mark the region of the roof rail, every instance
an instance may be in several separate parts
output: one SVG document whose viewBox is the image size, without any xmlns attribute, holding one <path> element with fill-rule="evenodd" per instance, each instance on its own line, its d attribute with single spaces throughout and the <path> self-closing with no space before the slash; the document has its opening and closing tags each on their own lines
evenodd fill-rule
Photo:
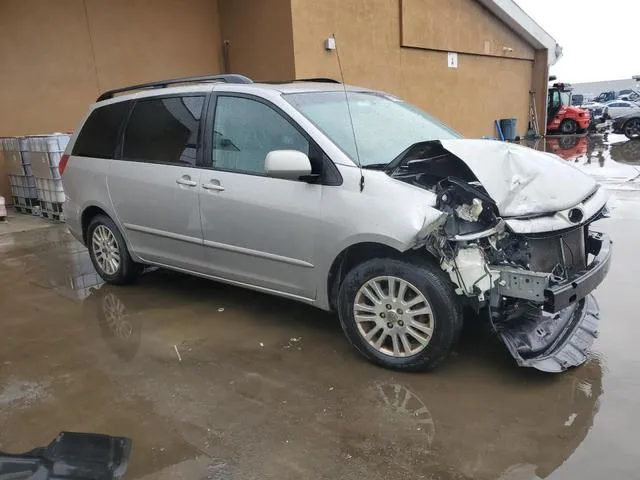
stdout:
<svg viewBox="0 0 640 480">
<path fill-rule="evenodd" d="M 307 82 L 330 83 L 334 83 L 339 84 L 340 82 L 334 79 L 328 78 L 302 78 L 304 79 L 282 80 L 275 80 L 259 81 L 258 83 L 270 84 L 275 85 L 292 83 L 299 82 Z"/>
<path fill-rule="evenodd" d="M 301 79 L 297 79 L 293 81 L 296 82 L 311 82 L 330 83 L 337 83 L 335 84 L 342 83 L 339 81 L 334 79 L 328 78 L 305 78 Z"/>
<path fill-rule="evenodd" d="M 171 85 L 190 83 L 196 83 L 217 82 L 243 84 L 253 83 L 252 80 L 245 76 L 237 74 L 222 74 L 224 75 L 200 76 L 188 77 L 165 80 L 134 85 L 116 89 L 109 90 L 103 93 L 97 98 L 97 102 L 112 98 L 118 93 L 122 93 L 137 90 L 160 88 L 165 88 Z"/>
</svg>

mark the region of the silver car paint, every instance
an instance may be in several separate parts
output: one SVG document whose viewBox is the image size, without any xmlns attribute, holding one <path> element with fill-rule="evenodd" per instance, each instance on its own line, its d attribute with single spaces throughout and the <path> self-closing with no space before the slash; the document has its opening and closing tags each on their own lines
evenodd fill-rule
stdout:
<svg viewBox="0 0 640 480">
<path fill-rule="evenodd" d="M 240 173 L 211 170 L 202 170 L 202 185 L 214 183 L 225 190 L 203 189 L 200 195 L 200 208 L 204 241 L 204 272 L 212 275 L 287 293 L 310 300 L 316 297 L 316 286 L 313 272 L 316 261 L 317 231 L 321 228 L 320 216 L 323 191 L 329 187 L 301 182 Z"/>
<path fill-rule="evenodd" d="M 443 147 L 466 163 L 495 202 L 501 215 L 505 217 L 511 217 L 554 212 L 572 207 L 585 198 L 597 188 L 597 183 L 592 177 L 574 167 L 569 163 L 552 154 L 541 152 L 519 145 L 496 141 L 476 139 L 441 140 Z"/>
<path fill-rule="evenodd" d="M 360 192 L 360 172 L 352 160 L 308 120 L 282 98 L 282 89 L 277 86 L 216 84 L 212 86 L 166 88 L 159 92 L 147 91 L 125 96 L 131 98 L 195 91 L 242 92 L 267 99 L 284 111 L 310 135 L 335 163 L 343 179 L 341 186 L 323 186 L 215 170 L 71 157 L 63 179 L 68 198 L 67 204 L 70 228 L 79 234 L 81 213 L 89 206 L 98 206 L 114 219 L 124 236 L 134 259 L 301 300 L 325 309 L 329 309 L 328 280 L 330 268 L 340 253 L 350 246 L 365 242 L 376 242 L 403 252 L 418 245 L 420 232 L 443 217 L 441 212 L 435 209 L 435 195 L 428 191 L 394 179 L 380 171 L 364 170 L 365 188 Z M 184 175 L 190 175 L 197 185 L 185 188 L 174 183 Z M 172 197 L 175 193 L 180 199 L 176 206 L 158 200 Z M 202 187 L 212 182 L 225 189 L 206 189 Z M 484 171 L 496 174 L 495 166 L 488 163 Z M 76 137 L 67 146 L 70 153 Z M 199 212 L 200 224 L 192 212 Z M 99 104 L 113 103 L 117 98 Z"/>
<path fill-rule="evenodd" d="M 199 211 L 200 177 L 201 169 L 178 166 L 126 161 L 108 160 L 107 184 L 112 207 L 134 254 L 144 261 L 165 263 L 184 269 L 198 270 L 204 261 L 202 246 L 202 230 Z"/>
</svg>

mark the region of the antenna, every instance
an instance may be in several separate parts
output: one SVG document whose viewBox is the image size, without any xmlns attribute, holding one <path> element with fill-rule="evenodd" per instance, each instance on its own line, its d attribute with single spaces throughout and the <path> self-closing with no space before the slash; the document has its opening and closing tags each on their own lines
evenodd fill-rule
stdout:
<svg viewBox="0 0 640 480">
<path fill-rule="evenodd" d="M 341 81 L 345 97 L 348 113 L 351 128 L 354 142 L 357 163 L 360 173 L 360 192 L 362 192 L 364 188 L 364 178 L 359 152 L 356 136 L 350 105 L 345 82 L 344 79 L 343 71 L 340 59 L 338 45 L 336 39 L 335 34 L 332 34 L 332 38 L 334 39 L 335 45 L 336 56 L 339 68 Z"/>
</svg>

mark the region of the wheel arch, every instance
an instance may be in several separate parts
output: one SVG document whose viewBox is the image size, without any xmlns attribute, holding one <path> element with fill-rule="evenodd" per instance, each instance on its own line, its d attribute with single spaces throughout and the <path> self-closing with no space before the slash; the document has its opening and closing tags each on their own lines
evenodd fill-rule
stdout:
<svg viewBox="0 0 640 480">
<path fill-rule="evenodd" d="M 104 215 L 111 219 L 116 225 L 124 239 L 130 254 L 135 261 L 140 261 L 132 248 L 123 226 L 119 221 L 116 215 L 112 214 L 107 206 L 97 203 L 92 203 L 84 206 L 80 215 L 80 221 L 82 237 L 85 247 L 87 244 L 87 234 L 89 225 L 92 219 L 99 215 Z"/>
<path fill-rule="evenodd" d="M 86 246 L 87 243 L 87 234 L 89 225 L 92 219 L 101 214 L 111 217 L 105 210 L 105 209 L 97 205 L 88 205 L 82 210 L 81 217 L 81 224 L 82 238 Z"/>
<path fill-rule="evenodd" d="M 377 240 L 364 240 L 353 243 L 345 247 L 334 257 L 326 277 L 326 284 L 327 300 L 328 306 L 331 311 L 336 311 L 337 305 L 338 292 L 341 284 L 348 272 L 356 266 L 368 260 L 375 258 L 408 259 L 425 262 L 436 259 L 425 249 L 414 250 L 401 243 L 394 241 L 375 239 Z"/>
<path fill-rule="evenodd" d="M 633 116 L 625 120 L 624 121 L 621 125 L 619 131 L 620 129 L 620 133 L 625 134 L 625 130 L 627 126 L 630 122 L 636 122 L 634 121 L 640 122 L 640 115 L 638 116 Z"/>
</svg>

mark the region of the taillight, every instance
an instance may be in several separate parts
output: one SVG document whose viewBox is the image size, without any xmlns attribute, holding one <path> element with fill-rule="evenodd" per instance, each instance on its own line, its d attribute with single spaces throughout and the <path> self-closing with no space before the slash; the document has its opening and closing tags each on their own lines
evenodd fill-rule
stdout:
<svg viewBox="0 0 640 480">
<path fill-rule="evenodd" d="M 59 165 L 59 169 L 60 175 L 63 175 L 68 163 L 69 157 L 69 155 L 65 154 L 63 154 L 60 161 Z"/>
</svg>

